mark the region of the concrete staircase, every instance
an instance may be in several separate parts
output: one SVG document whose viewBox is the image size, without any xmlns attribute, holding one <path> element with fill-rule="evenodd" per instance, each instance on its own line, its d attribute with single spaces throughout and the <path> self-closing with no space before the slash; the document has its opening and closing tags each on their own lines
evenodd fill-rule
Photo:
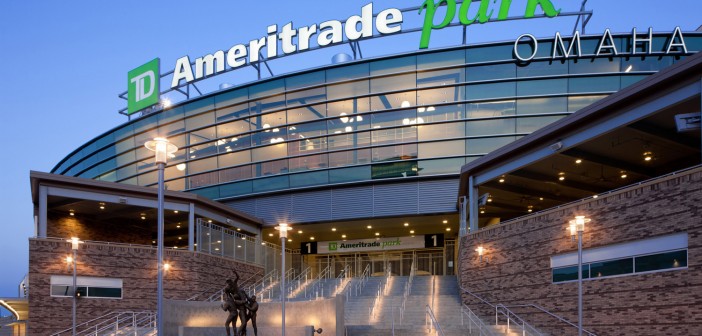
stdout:
<svg viewBox="0 0 702 336">
<path fill-rule="evenodd" d="M 409 280 L 409 277 L 393 276 L 388 278 L 382 277 L 371 277 L 361 293 L 357 296 L 351 297 L 346 304 L 346 315 L 347 335 L 361 336 L 370 335 L 393 335 L 393 324 L 395 334 L 406 336 L 425 335 L 434 335 L 435 333 L 428 330 L 426 323 L 426 305 L 433 306 L 434 313 L 446 336 L 469 334 L 467 326 L 461 325 L 461 307 L 459 291 L 455 276 L 414 276 L 410 294 L 405 303 L 404 314 L 401 308 L 403 303 L 405 286 Z M 377 295 L 379 286 L 383 292 L 375 307 L 373 314 L 369 314 L 369 308 L 373 309 L 373 303 Z"/>
</svg>

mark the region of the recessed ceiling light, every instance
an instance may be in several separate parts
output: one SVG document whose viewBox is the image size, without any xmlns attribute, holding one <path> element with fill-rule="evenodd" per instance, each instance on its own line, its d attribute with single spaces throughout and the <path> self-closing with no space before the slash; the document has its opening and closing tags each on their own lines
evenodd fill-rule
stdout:
<svg viewBox="0 0 702 336">
<path fill-rule="evenodd" d="M 447 224 L 448 222 L 448 220 L 443 220 L 443 224 Z"/>
<path fill-rule="evenodd" d="M 561 172 L 557 175 L 559 176 L 558 179 L 560 181 L 564 181 L 565 179 L 565 173 L 563 172 Z"/>
<path fill-rule="evenodd" d="M 577 164 L 581 164 L 582 163 L 582 159 L 576 159 L 575 162 Z"/>
<path fill-rule="evenodd" d="M 301 234 L 304 232 L 301 230 L 299 230 L 298 233 Z"/>
<path fill-rule="evenodd" d="M 414 234 L 415 231 L 414 230 L 410 230 L 410 234 Z"/>
<path fill-rule="evenodd" d="M 217 240 L 217 243 L 221 243 L 221 240 Z"/>
<path fill-rule="evenodd" d="M 292 242 L 292 239 L 288 239 L 288 242 Z"/>
<path fill-rule="evenodd" d="M 178 240 L 182 240 L 182 237 L 178 237 Z"/>
<path fill-rule="evenodd" d="M 104 210 L 105 208 L 105 204 L 104 202 L 100 202 L 99 204 L 99 208 L 100 210 Z"/>
<path fill-rule="evenodd" d="M 627 178 L 628 176 L 626 171 L 621 171 L 620 173 L 621 175 L 619 176 L 623 179 Z"/>
<path fill-rule="evenodd" d="M 406 227 L 409 226 L 409 223 L 404 223 L 405 228 Z"/>
<path fill-rule="evenodd" d="M 376 236 L 380 236 L 380 233 L 378 232 L 375 233 Z"/>
<path fill-rule="evenodd" d="M 451 228 L 446 228 L 446 231 L 449 232 L 451 231 Z"/>
<path fill-rule="evenodd" d="M 336 228 L 332 228 L 332 231 L 336 232 L 334 231 L 338 230 Z"/>
<path fill-rule="evenodd" d="M 653 158 L 653 153 L 649 151 L 645 152 L 644 151 L 643 156 L 645 161 L 651 161 Z"/>
<path fill-rule="evenodd" d="M 174 210 L 174 213 L 178 214 L 180 212 L 178 210 Z"/>
<path fill-rule="evenodd" d="M 372 227 L 373 226 L 369 225 L 368 224 L 367 229 L 372 229 Z"/>
<path fill-rule="evenodd" d="M 72 210 L 69 210 L 69 215 L 71 216 L 75 216 L 75 214 L 74 210 L 70 209 Z"/>
<path fill-rule="evenodd" d="M 315 237 L 310 237 L 310 240 L 315 240 Z"/>
<path fill-rule="evenodd" d="M 346 238 L 347 237 L 344 233 L 342 236 L 342 238 Z"/>
<path fill-rule="evenodd" d="M 269 237 L 273 237 L 274 234 L 273 233 L 269 233 Z"/>
<path fill-rule="evenodd" d="M 177 224 L 177 228 L 180 228 L 182 226 L 178 225 Z"/>
</svg>

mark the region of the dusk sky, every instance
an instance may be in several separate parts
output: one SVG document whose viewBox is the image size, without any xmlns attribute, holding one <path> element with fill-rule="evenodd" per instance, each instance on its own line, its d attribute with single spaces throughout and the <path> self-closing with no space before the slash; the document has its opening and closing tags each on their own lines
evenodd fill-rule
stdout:
<svg viewBox="0 0 702 336">
<path fill-rule="evenodd" d="M 4 151 L 0 172 L 3 183 L 0 201 L 2 213 L 0 240 L 0 297 L 17 297 L 17 286 L 28 270 L 28 239 L 35 234 L 29 180 L 29 170 L 48 172 L 68 154 L 86 142 L 127 121 L 127 117 L 116 113 L 127 104 L 116 96 L 126 90 L 127 72 L 159 56 L 163 73 L 172 70 L 177 58 L 188 55 L 194 58 L 265 36 L 267 26 L 273 24 L 284 25 L 292 20 L 296 28 L 334 19 L 343 20 L 359 13 L 370 0 L 322 1 L 170 1 L 63 1 L 5 0 L 0 3 L 0 79 L 0 97 L 3 129 L 0 136 Z M 586 32 L 599 35 L 608 27 L 614 32 L 630 32 L 634 26 L 641 32 L 652 26 L 654 31 L 670 32 L 678 25 L 684 31 L 696 30 L 701 24 L 702 3 L 698 0 L 658 1 L 646 0 L 632 1 L 590 0 L 586 7 L 595 12 Z M 525 32 L 539 37 L 553 37 L 556 31 L 570 36 L 575 18 L 555 18 L 469 26 L 469 43 L 512 40 Z M 332 56 L 340 52 L 350 53 L 350 48 L 346 45 L 281 59 L 270 63 L 276 75 L 329 63 Z M 419 34 L 409 34 L 361 43 L 365 58 L 418 49 Z M 255 79 L 253 69 L 245 67 L 201 86 L 206 91 L 212 91 L 218 83 L 226 82 L 238 84 Z M 434 33 L 431 48 L 461 44 L 461 30 L 456 28 Z M 406 8 L 420 5 L 422 0 L 379 0 L 374 2 L 374 13 L 389 8 Z M 564 11 L 577 11 L 582 0 L 551 0 Z M 417 27 L 423 16 L 414 12 L 405 14 L 404 29 Z M 511 15 L 523 14 L 526 0 L 513 0 Z"/>
</svg>

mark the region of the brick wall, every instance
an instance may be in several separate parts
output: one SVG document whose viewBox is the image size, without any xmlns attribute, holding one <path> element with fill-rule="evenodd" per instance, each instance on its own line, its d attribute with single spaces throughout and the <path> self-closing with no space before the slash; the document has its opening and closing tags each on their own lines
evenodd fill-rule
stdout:
<svg viewBox="0 0 702 336">
<path fill-rule="evenodd" d="M 567 222 L 577 215 L 584 215 L 592 220 L 585 229 L 582 248 L 586 249 L 687 231 L 689 239 L 688 269 L 583 281 L 584 328 L 600 335 L 702 335 L 702 169 L 698 168 L 681 174 L 660 179 L 594 199 L 537 214 L 480 231 L 462 238 L 460 253 L 460 281 L 462 286 L 490 302 L 508 305 L 536 304 L 577 324 L 577 282 L 553 284 L 551 279 L 550 256 L 577 251 L 577 242 L 572 242 L 566 231 Z M 528 308 L 514 309 L 534 324 L 554 335 L 577 335 L 575 329 Z M 464 301 L 483 315 L 494 317 L 494 311 L 474 297 L 464 294 Z M 475 249 L 479 244 L 485 247 L 488 261 L 480 263 Z"/>
<path fill-rule="evenodd" d="M 149 247 L 111 245 L 94 243 L 81 244 L 77 257 L 78 262 L 77 273 L 82 276 L 118 278 L 123 280 L 123 299 L 99 299 L 83 298 L 78 300 L 77 310 L 78 324 L 116 310 L 156 310 L 157 276 L 156 266 L 157 260 L 156 249 Z M 30 239 L 29 281 L 30 285 L 29 306 L 30 311 L 28 328 L 32 335 L 47 335 L 71 327 L 71 298 L 50 297 L 50 275 L 72 275 L 72 268 L 65 262 L 65 257 L 71 254 L 71 245 L 67 242 L 43 239 Z M 195 252 L 172 250 L 165 250 L 164 258 L 172 267 L 164 276 L 164 297 L 168 299 L 183 300 L 207 290 L 213 292 L 224 287 L 225 280 L 232 277 L 231 269 L 236 269 L 242 280 L 252 278 L 249 282 L 260 280 L 264 268 L 257 266 L 219 257 Z"/>
<path fill-rule="evenodd" d="M 91 241 L 105 241 L 143 245 L 151 245 L 152 237 L 156 232 L 156 225 L 153 223 L 153 233 L 144 224 L 136 222 L 130 223 L 131 222 L 113 223 L 94 220 L 86 216 L 69 216 L 64 213 L 49 212 L 47 216 L 47 237 L 63 238 L 78 237 L 82 240 Z"/>
</svg>

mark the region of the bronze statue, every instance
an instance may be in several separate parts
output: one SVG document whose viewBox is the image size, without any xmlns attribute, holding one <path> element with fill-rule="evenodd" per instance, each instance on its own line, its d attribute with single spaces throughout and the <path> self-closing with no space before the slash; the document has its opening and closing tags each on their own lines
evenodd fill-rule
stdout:
<svg viewBox="0 0 702 336">
<path fill-rule="evenodd" d="M 257 336 L 257 325 L 256 321 L 258 306 L 258 304 L 256 300 L 256 296 L 255 295 L 250 298 L 250 299 L 246 306 L 247 311 L 248 309 L 247 318 L 247 324 L 249 319 L 252 323 L 252 324 L 254 331 L 254 336 Z M 244 330 L 244 336 L 245 334 L 245 328 Z"/>
</svg>

